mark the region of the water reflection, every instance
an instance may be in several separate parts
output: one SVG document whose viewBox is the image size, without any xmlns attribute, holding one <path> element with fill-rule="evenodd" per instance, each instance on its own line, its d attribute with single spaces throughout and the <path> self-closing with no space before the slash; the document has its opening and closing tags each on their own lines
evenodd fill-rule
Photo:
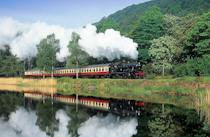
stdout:
<svg viewBox="0 0 210 137">
<path fill-rule="evenodd" d="M 204 118 L 199 116 L 196 110 L 183 108 L 172 105 L 165 105 L 154 103 L 146 103 L 145 110 L 141 117 L 122 117 L 111 114 L 107 112 L 103 112 L 86 108 L 80 106 L 77 112 L 75 106 L 68 105 L 57 102 L 52 103 L 52 100 L 41 101 L 24 98 L 22 94 L 4 92 L 0 92 L 0 117 L 1 115 L 0 124 L 0 128 L 1 136 L 6 137 L 70 137 L 144 137 L 207 137 L 210 135 L 204 122 Z"/>
<path fill-rule="evenodd" d="M 192 94 L 188 95 L 183 94 L 177 95 L 164 93 L 154 93 L 150 95 L 145 94 L 145 95 L 137 96 L 135 97 L 142 101 L 153 103 L 164 104 L 170 104 L 181 107 L 192 109 L 196 109 L 201 118 L 201 120 L 204 116 L 205 118 L 209 125 L 210 125 L 210 87 L 208 86 L 204 86 L 200 85 L 198 89 L 198 87 L 194 90 L 199 90 L 196 92 L 192 92 Z M 4 84 L 2 85 L 0 84 L 0 90 L 6 91 L 25 92 L 29 91 L 45 93 L 57 93 L 57 90 L 55 84 L 56 84 L 55 81 L 52 80 L 52 81 L 43 80 L 40 82 L 35 83 L 34 85 L 26 86 L 21 86 L 17 84 L 17 82 L 19 81 L 18 79 L 16 83 L 9 82 L 12 84 L 8 85 Z M 32 82 L 27 82 L 31 80 L 26 80 L 22 82 L 25 83 L 30 83 Z M 201 88 L 203 87 L 208 87 L 205 91 Z M 0 83 L 1 83 L 5 81 L 0 81 Z M 47 84 L 47 82 L 49 83 L 51 84 Z"/>
</svg>

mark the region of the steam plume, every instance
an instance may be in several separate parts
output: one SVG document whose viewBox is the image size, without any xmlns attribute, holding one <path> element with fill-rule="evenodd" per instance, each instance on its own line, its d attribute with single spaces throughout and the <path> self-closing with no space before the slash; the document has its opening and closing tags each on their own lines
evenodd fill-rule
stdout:
<svg viewBox="0 0 210 137">
<path fill-rule="evenodd" d="M 41 39 L 46 38 L 47 35 L 54 33 L 56 38 L 60 40 L 60 44 L 61 48 L 60 53 L 57 54 L 57 59 L 62 61 L 70 54 L 67 47 L 68 44 L 71 39 L 71 35 L 73 31 L 79 33 L 81 38 L 79 42 L 80 46 L 91 56 L 96 58 L 101 57 L 106 57 L 110 60 L 123 56 L 127 56 L 136 59 L 138 53 L 136 49 L 137 48 L 137 44 L 133 42 L 133 40 L 129 38 L 122 36 L 119 31 L 116 31 L 112 29 L 108 29 L 103 33 L 96 33 L 96 27 L 90 24 L 83 28 L 75 29 L 67 28 L 57 25 L 49 25 L 43 22 L 38 21 L 33 23 L 23 23 L 13 19 L 14 18 L 5 18 L 0 18 L 0 48 L 5 44 L 10 45 L 12 53 L 22 59 L 30 57 L 36 56 L 37 52 L 36 46 L 40 41 Z"/>
</svg>

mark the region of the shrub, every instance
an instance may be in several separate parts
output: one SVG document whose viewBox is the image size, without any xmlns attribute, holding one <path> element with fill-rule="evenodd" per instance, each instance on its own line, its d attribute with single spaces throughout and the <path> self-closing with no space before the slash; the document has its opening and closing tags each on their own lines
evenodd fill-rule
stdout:
<svg viewBox="0 0 210 137">
<path fill-rule="evenodd" d="M 177 77 L 186 76 L 210 76 L 210 58 L 209 56 L 205 56 L 201 58 L 187 59 L 187 62 L 183 64 L 179 64 L 175 66 L 174 67 L 173 71 L 174 75 L 179 76 Z"/>
</svg>

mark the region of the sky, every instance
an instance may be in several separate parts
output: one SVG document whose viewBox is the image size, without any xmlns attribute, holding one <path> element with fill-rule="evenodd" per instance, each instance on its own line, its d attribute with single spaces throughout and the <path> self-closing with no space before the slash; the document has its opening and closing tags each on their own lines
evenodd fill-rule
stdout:
<svg viewBox="0 0 210 137">
<path fill-rule="evenodd" d="M 102 17 L 107 16 L 130 5 L 135 4 L 142 3 L 150 0 L 1 0 L 0 3 L 0 17 L 11 17 L 17 20 L 24 22 L 29 22 L 29 23 L 37 21 L 41 21 L 50 24 L 63 25 L 61 26 L 75 28 L 83 26 L 87 24 L 92 23 L 99 21 Z"/>
</svg>

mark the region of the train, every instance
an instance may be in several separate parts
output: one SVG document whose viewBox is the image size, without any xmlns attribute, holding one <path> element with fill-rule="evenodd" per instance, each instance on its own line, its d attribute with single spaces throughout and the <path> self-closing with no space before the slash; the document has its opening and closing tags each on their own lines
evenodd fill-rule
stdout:
<svg viewBox="0 0 210 137">
<path fill-rule="evenodd" d="M 97 98 L 93 97 L 88 97 L 72 95 L 68 95 L 52 94 L 47 93 L 29 92 L 25 92 L 24 95 L 24 97 L 29 98 L 40 100 L 48 99 L 52 99 L 55 101 L 64 103 L 69 104 L 76 104 L 91 108 L 98 110 L 100 110 L 110 112 L 118 115 L 125 116 L 140 116 L 142 113 L 144 109 L 144 105 L 145 105 L 143 101 L 127 100 L 108 99 Z"/>
<path fill-rule="evenodd" d="M 142 78 L 144 77 L 144 73 L 142 70 L 142 65 L 141 67 L 140 63 L 126 63 L 118 62 L 116 63 L 112 63 L 102 64 L 92 65 L 75 68 L 57 68 L 51 71 L 31 70 L 25 71 L 24 76 L 25 77 L 60 77 L 85 78 L 129 78 L 133 79 Z"/>
</svg>

